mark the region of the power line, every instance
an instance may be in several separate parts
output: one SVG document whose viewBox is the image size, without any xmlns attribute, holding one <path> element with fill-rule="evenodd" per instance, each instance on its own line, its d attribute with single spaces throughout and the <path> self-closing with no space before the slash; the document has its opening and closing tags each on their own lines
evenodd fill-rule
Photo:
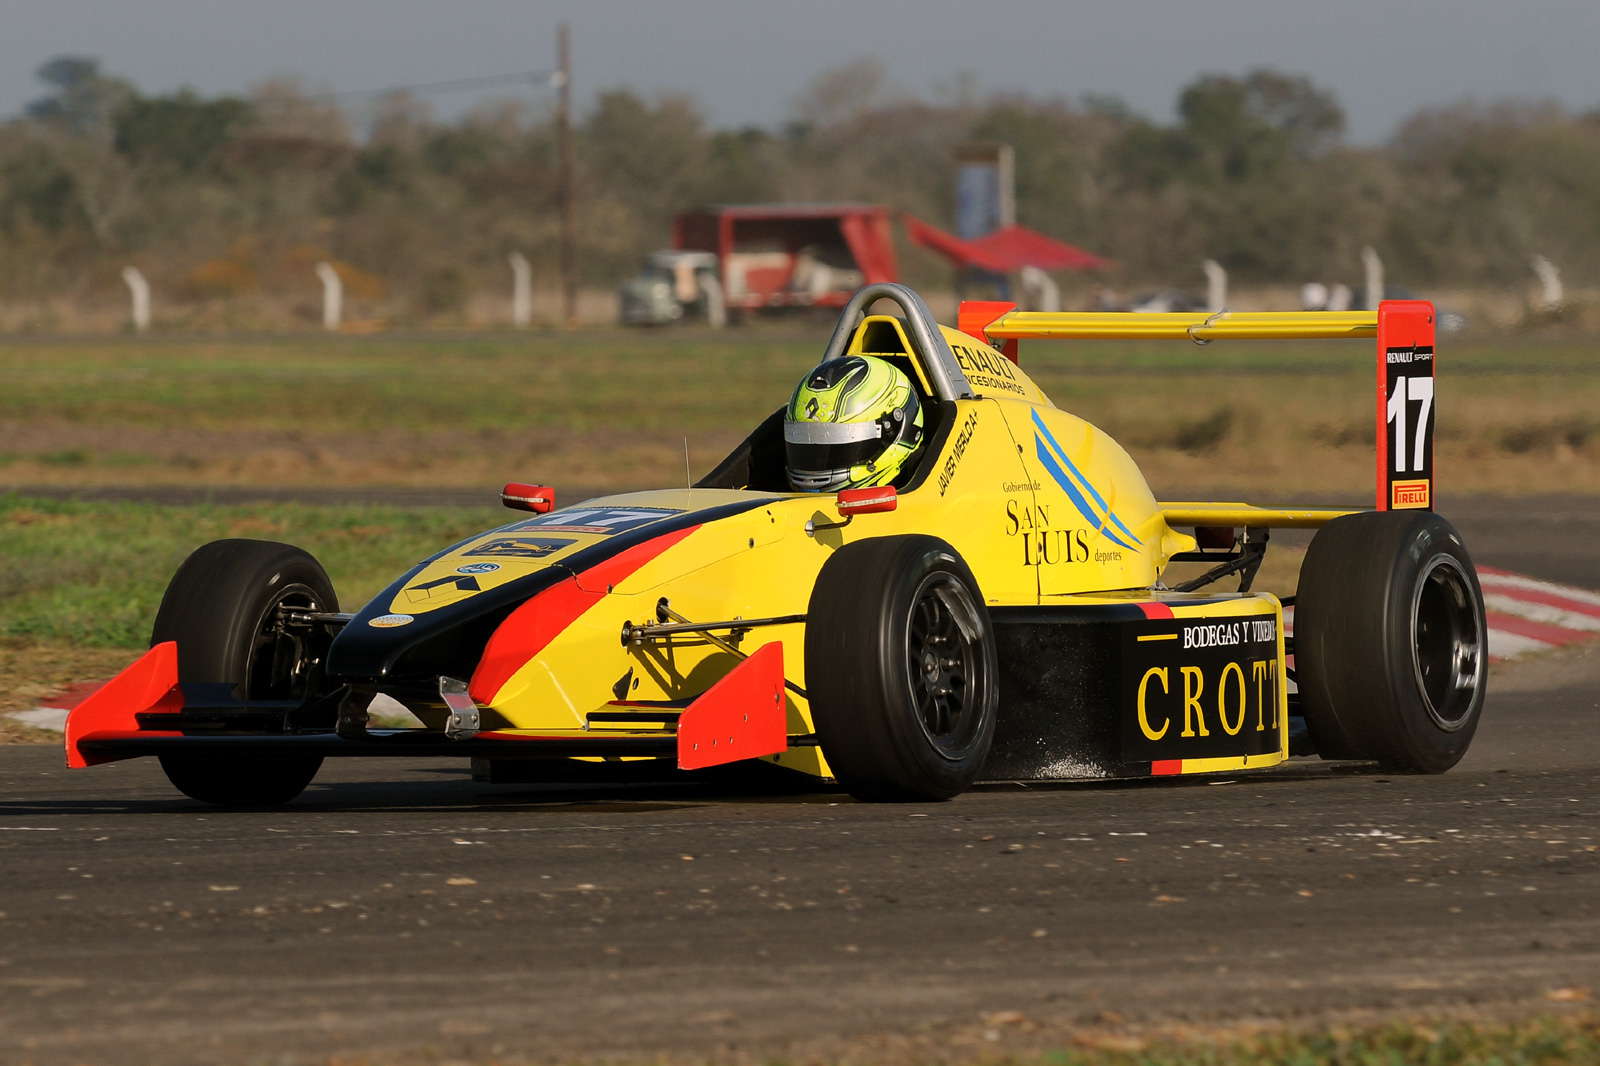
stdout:
<svg viewBox="0 0 1600 1066">
<path fill-rule="evenodd" d="M 385 88 L 309 94 L 294 101 L 281 101 L 282 104 L 309 102 L 314 103 L 328 103 L 366 98 L 376 98 L 398 93 L 424 94 L 468 91 L 514 85 L 530 85 L 543 88 L 559 89 L 561 84 L 561 71 L 552 69 L 540 69 L 504 75 L 455 79 L 435 82 L 394 85 Z M 255 106 L 280 104 L 280 100 L 255 100 Z"/>
</svg>

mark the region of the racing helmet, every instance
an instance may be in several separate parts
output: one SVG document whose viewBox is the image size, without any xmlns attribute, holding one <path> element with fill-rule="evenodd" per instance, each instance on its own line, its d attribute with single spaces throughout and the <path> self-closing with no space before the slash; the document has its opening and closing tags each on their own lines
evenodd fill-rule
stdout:
<svg viewBox="0 0 1600 1066">
<path fill-rule="evenodd" d="M 922 439 L 923 415 L 918 396 L 906 374 L 888 361 L 870 356 L 849 356 L 826 361 L 811 370 L 796 388 L 785 412 L 784 431 L 788 479 L 796 491 L 825 492 L 888 484 L 897 476 Z"/>
</svg>

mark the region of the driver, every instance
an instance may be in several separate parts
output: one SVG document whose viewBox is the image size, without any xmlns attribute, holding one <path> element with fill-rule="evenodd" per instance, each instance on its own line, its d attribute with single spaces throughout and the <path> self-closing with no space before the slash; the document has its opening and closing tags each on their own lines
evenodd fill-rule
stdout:
<svg viewBox="0 0 1600 1066">
<path fill-rule="evenodd" d="M 796 389 L 785 412 L 784 434 L 789 482 L 796 491 L 823 492 L 890 484 L 923 439 L 923 416 L 918 396 L 907 375 L 888 361 L 870 356 L 850 356 L 826 361 L 809 372 Z"/>
</svg>

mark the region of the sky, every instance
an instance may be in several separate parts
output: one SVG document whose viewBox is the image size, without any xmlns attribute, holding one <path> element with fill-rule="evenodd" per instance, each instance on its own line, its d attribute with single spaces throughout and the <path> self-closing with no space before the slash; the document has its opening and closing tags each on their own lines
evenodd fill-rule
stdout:
<svg viewBox="0 0 1600 1066">
<path fill-rule="evenodd" d="M 576 103 L 586 107 L 597 90 L 627 86 L 647 94 L 688 93 L 715 126 L 778 125 L 793 115 L 793 101 L 820 71 L 865 56 L 877 57 L 899 91 L 933 99 L 969 84 L 979 95 L 1005 92 L 1075 99 L 1086 93 L 1120 96 L 1137 113 L 1168 122 L 1179 90 L 1202 73 L 1240 74 L 1261 65 L 1308 76 L 1334 93 L 1346 111 L 1348 140 L 1362 145 L 1382 142 L 1415 110 L 1469 100 L 1554 100 L 1576 111 L 1600 107 L 1600 2 L 1565 0 L 1119 0 L 1115 3 L 1032 0 L 452 0 L 0 0 L 0 116 L 13 116 L 42 91 L 32 72 L 45 60 L 61 53 L 93 56 L 147 94 L 192 87 L 204 94 L 241 93 L 268 77 L 297 77 L 309 90 L 349 92 L 553 67 L 557 23 L 572 25 Z M 428 97 L 442 114 L 476 103 L 469 93 Z"/>
</svg>

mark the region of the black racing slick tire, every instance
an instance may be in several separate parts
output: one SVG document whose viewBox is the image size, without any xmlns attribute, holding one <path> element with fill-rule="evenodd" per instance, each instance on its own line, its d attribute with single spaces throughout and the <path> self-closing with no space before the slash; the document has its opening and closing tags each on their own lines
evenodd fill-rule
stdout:
<svg viewBox="0 0 1600 1066">
<path fill-rule="evenodd" d="M 809 701 L 821 749 L 836 779 L 852 796 L 865 801 L 940 801 L 967 790 L 980 772 L 992 742 L 998 702 L 997 655 L 991 621 L 975 579 L 958 554 L 944 541 L 928 536 L 898 536 L 853 542 L 839 549 L 822 568 L 810 598 L 805 637 L 805 667 Z"/>
<path fill-rule="evenodd" d="M 1476 571 L 1457 531 L 1443 517 L 1423 511 L 1389 511 L 1343 516 L 1325 525 L 1315 535 L 1303 563 L 1295 604 L 1294 648 L 1301 705 L 1311 739 L 1323 759 L 1375 760 L 1388 770 L 1413 773 L 1444 773 L 1466 753 L 1479 722 L 1485 697 L 1488 658 L 1485 610 Z"/>
<path fill-rule="evenodd" d="M 151 645 L 176 640 L 180 683 L 232 683 L 240 699 L 292 699 L 306 697 L 311 680 L 311 654 L 293 634 L 277 623 L 280 607 L 337 612 L 337 596 L 323 568 L 309 553 L 288 544 L 242 539 L 213 541 L 195 550 L 178 569 L 164 595 L 152 630 Z M 170 782 L 188 797 L 204 802 L 229 806 L 274 806 L 289 802 L 304 790 L 320 768 L 321 757 L 289 756 L 203 756 L 161 755 L 160 762 Z"/>
</svg>

